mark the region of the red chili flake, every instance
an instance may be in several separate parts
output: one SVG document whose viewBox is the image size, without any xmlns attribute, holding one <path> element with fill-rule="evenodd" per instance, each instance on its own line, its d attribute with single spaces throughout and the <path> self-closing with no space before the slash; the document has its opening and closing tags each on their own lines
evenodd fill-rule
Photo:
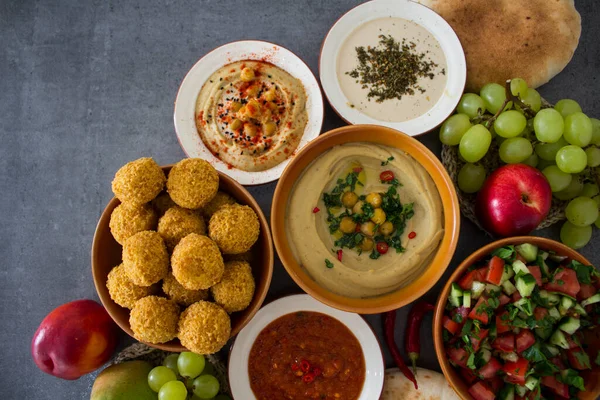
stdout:
<svg viewBox="0 0 600 400">
<path fill-rule="evenodd" d="M 322 370 L 318 367 L 315 367 L 313 370 L 313 374 L 314 374 L 316 378 L 316 376 L 320 376 L 322 374 Z"/>
<path fill-rule="evenodd" d="M 363 168 L 359 167 L 355 167 L 354 169 L 353 167 L 353 172 L 358 173 L 362 172 Z"/>
<path fill-rule="evenodd" d="M 383 182 L 388 182 L 393 180 L 394 178 L 394 174 L 392 171 L 388 170 L 381 172 L 380 176 L 380 180 Z"/>
<path fill-rule="evenodd" d="M 299 370 L 300 367 L 299 366 L 297 363 L 293 363 L 292 365 L 291 363 L 291 367 L 292 371 L 296 371 Z"/>
<path fill-rule="evenodd" d="M 342 261 L 342 258 L 343 252 L 341 249 L 337 251 L 337 259 L 340 261 Z"/>
<path fill-rule="evenodd" d="M 321 210 L 317 207 L 316 207 L 312 210 L 313 213 L 317 213 Z"/>
<path fill-rule="evenodd" d="M 416 232 L 412 231 L 414 232 L 410 232 L 408 236 L 409 239 L 412 239 L 416 237 Z"/>
<path fill-rule="evenodd" d="M 306 373 L 302 378 L 303 382 L 308 384 L 313 382 L 315 378 L 315 375 L 312 373 Z"/>
<path fill-rule="evenodd" d="M 300 369 L 303 371 L 301 372 L 307 373 L 310 369 L 310 363 L 306 360 L 302 359 L 300 362 Z"/>
</svg>

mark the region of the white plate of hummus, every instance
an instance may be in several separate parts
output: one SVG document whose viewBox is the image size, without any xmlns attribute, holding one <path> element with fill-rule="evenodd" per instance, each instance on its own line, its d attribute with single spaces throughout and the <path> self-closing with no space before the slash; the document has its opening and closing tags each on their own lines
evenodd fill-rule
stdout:
<svg viewBox="0 0 600 400">
<path fill-rule="evenodd" d="M 319 64 L 321 84 L 328 99 L 335 111 L 349 124 L 376 124 L 393 128 L 412 136 L 428 132 L 441 124 L 454 110 L 463 92 L 466 80 L 466 65 L 464 53 L 458 37 L 447 22 L 431 9 L 409 0 L 373 0 L 353 8 L 337 21 L 326 36 L 322 47 Z"/>
<path fill-rule="evenodd" d="M 175 103 L 174 118 L 175 129 L 181 146 L 188 157 L 199 157 L 208 161 L 218 170 L 227 174 L 244 185 L 255 185 L 274 181 L 280 177 L 290 158 L 307 143 L 318 136 L 322 126 L 324 110 L 322 97 L 318 82 L 308 66 L 298 57 L 287 49 L 269 42 L 249 40 L 229 43 L 208 53 L 195 64 L 185 77 L 179 89 Z"/>
</svg>

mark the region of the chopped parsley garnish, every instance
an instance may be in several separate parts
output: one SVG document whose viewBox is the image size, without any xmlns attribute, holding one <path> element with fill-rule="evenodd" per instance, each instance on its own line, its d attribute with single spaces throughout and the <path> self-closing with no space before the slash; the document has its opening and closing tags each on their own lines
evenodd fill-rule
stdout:
<svg viewBox="0 0 600 400">
<path fill-rule="evenodd" d="M 388 165 L 389 162 L 394 160 L 394 158 L 395 157 L 392 156 L 388 157 L 386 161 L 382 161 L 381 164 L 381 166 L 385 166 Z"/>
<path fill-rule="evenodd" d="M 330 269 L 334 267 L 334 265 L 330 260 L 326 259 L 325 260 L 325 266 Z"/>
<path fill-rule="evenodd" d="M 515 260 L 516 258 L 516 251 L 513 245 L 509 245 L 509 246 L 502 247 L 497 249 L 492 252 L 492 256 L 497 256 L 505 260 L 505 261 L 509 261 L 511 262 Z"/>
</svg>

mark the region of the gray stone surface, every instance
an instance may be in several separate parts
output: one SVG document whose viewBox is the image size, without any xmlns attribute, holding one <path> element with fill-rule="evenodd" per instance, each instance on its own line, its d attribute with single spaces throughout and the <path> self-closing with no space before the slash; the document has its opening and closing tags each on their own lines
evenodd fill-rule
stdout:
<svg viewBox="0 0 600 400">
<path fill-rule="evenodd" d="M 69 383 L 41 373 L 31 359 L 29 347 L 32 336 L 42 318 L 57 305 L 79 298 L 97 299 L 90 271 L 90 247 L 97 219 L 111 196 L 110 182 L 115 171 L 126 162 L 141 156 L 152 156 L 161 164 L 176 162 L 184 156 L 175 137 L 172 119 L 173 103 L 180 81 L 196 60 L 212 48 L 234 40 L 253 38 L 276 42 L 299 54 L 317 74 L 319 46 L 329 28 L 343 12 L 358 4 L 359 0 L 331 1 L 194 1 L 4 0 L 0 2 L 0 170 L 0 186 L 5 189 L 0 201 L 0 252 L 3 264 L 0 274 L 1 399 L 87 399 L 95 373 Z M 570 66 L 540 91 L 551 102 L 566 96 L 576 99 L 588 113 L 600 116 L 600 45 L 600 3 L 594 0 L 577 1 L 583 20 L 582 40 Z M 446 276 L 464 257 L 488 241 L 469 221 L 463 219 L 460 244 Z M 269 298 L 299 291 L 278 261 Z M 420 366 L 437 369 L 428 318 L 422 333 L 423 354 Z M 275 183 L 250 189 L 268 216 Z M 599 265 L 600 235 L 596 230 L 593 241 L 581 252 Z M 327 106 L 324 131 L 344 124 Z M 434 133 L 418 138 L 439 154 L 440 146 Z M 379 316 L 366 317 L 380 336 L 381 332 Z M 433 302 L 444 279 L 425 297 Z M 535 233 L 557 238 L 557 228 Z M 397 324 L 404 325 L 407 308 L 400 311 Z M 387 366 L 392 366 L 391 358 L 386 354 Z"/>
</svg>

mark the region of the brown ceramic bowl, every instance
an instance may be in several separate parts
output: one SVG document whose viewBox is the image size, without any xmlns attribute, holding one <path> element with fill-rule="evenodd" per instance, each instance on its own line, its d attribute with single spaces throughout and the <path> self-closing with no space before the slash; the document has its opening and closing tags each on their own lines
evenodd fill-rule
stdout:
<svg viewBox="0 0 600 400">
<path fill-rule="evenodd" d="M 436 156 L 417 140 L 393 129 L 374 125 L 353 125 L 332 130 L 311 142 L 296 155 L 284 171 L 276 188 L 271 209 L 271 222 L 276 250 L 284 266 L 294 281 L 309 294 L 318 300 L 332 307 L 361 314 L 375 314 L 399 308 L 415 300 L 423 295 L 440 279 L 452 258 L 458 241 L 460 222 L 459 206 L 454 186 L 445 169 Z M 380 296 L 365 298 L 354 298 L 338 295 L 324 288 L 314 281 L 294 257 L 288 241 L 285 225 L 289 196 L 296 181 L 311 162 L 328 150 L 338 144 L 368 142 L 387 146 L 403 150 L 409 154 L 428 171 L 438 190 L 443 204 L 444 232 L 439 248 L 433 260 L 421 275 L 405 287 Z"/>
<path fill-rule="evenodd" d="M 580 262 L 587 265 L 592 265 L 583 256 L 567 246 L 551 239 L 532 236 L 521 236 L 502 239 L 489 244 L 477 250 L 464 260 L 456 269 L 447 282 L 436 303 L 433 325 L 434 344 L 437 357 L 444 375 L 457 394 L 465 400 L 473 399 L 468 392 L 468 387 L 458 372 L 450 363 L 445 352 L 442 335 L 443 329 L 442 320 L 452 282 L 456 282 L 469 267 L 489 254 L 496 249 L 508 245 L 516 245 L 524 243 L 530 243 L 542 249 L 553 251 L 560 255 Z M 594 400 L 600 395 L 600 367 L 595 365 L 591 356 L 592 370 L 581 372 L 585 382 L 586 392 L 580 392 L 579 398 L 583 400 Z M 600 348 L 600 328 L 586 331 L 585 341 L 593 351 L 592 355 L 596 354 Z"/>
<path fill-rule="evenodd" d="M 274 258 L 271 233 L 266 219 L 257 202 L 244 187 L 228 176 L 223 173 L 219 172 L 220 182 L 219 188 L 233 197 L 241 204 L 250 206 L 256 213 L 259 219 L 261 235 L 252 250 L 255 260 L 252 264 L 252 270 L 256 283 L 254 298 L 248 308 L 243 311 L 231 314 L 231 337 L 235 336 L 252 318 L 260 308 L 266 296 L 272 278 Z M 133 337 L 133 333 L 129 324 L 129 310 L 118 305 L 111 299 L 106 286 L 107 275 L 113 267 L 121 263 L 122 257 L 122 247 L 114 239 L 109 228 L 110 214 L 120 203 L 118 199 L 113 198 L 106 207 L 99 220 L 93 240 L 91 256 L 92 260 L 92 272 L 96 289 L 102 303 L 113 320 L 128 334 Z M 169 342 L 161 344 L 145 343 L 150 346 L 167 351 L 176 352 L 187 351 L 176 338 Z M 171 165 L 162 167 L 166 175 L 170 171 Z"/>
</svg>

